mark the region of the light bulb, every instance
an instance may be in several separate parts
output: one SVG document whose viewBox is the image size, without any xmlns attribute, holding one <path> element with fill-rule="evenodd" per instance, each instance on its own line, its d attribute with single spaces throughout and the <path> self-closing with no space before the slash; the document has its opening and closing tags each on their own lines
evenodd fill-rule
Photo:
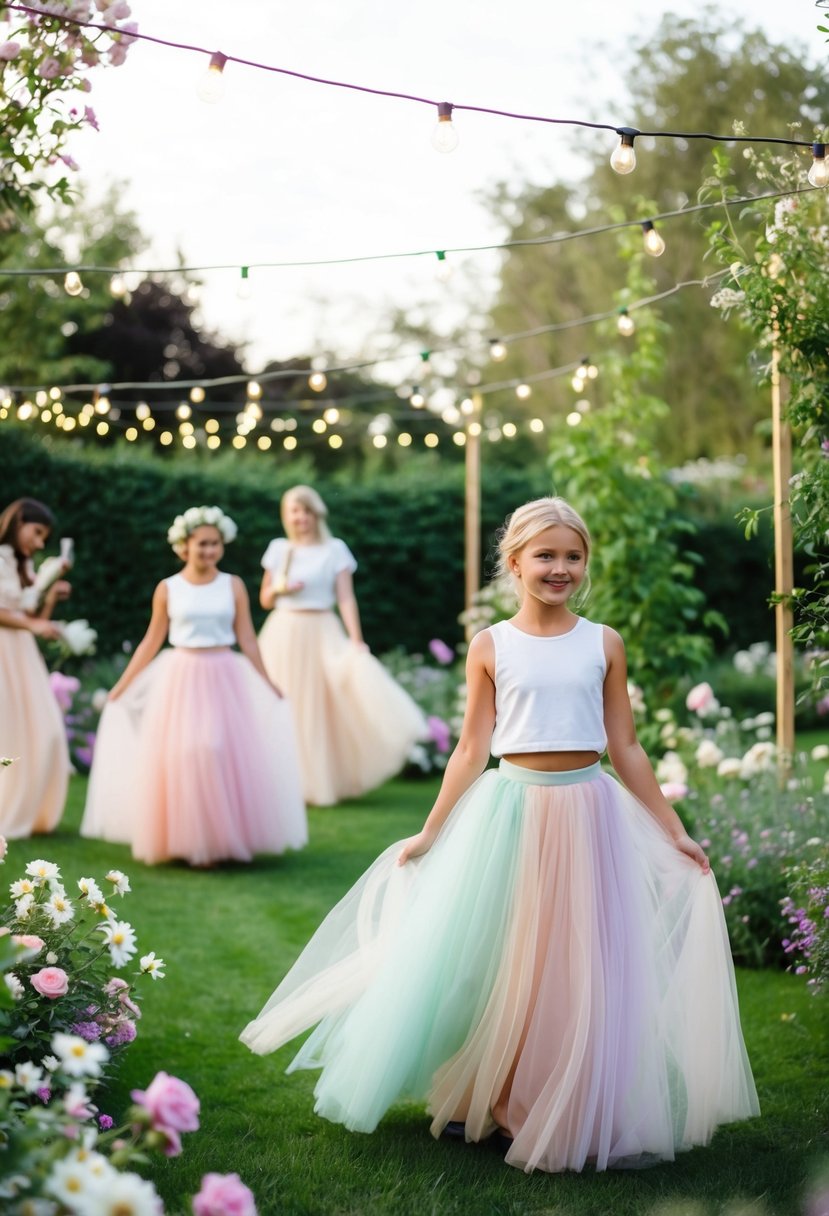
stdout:
<svg viewBox="0 0 829 1216">
<path fill-rule="evenodd" d="M 620 137 L 620 142 L 614 150 L 610 158 L 610 165 L 617 174 L 624 175 L 633 171 L 636 166 L 636 156 L 634 148 L 634 139 L 639 132 L 635 129 L 627 127 L 616 129 Z"/>
<path fill-rule="evenodd" d="M 415 386 L 414 390 L 409 399 L 411 405 L 415 408 L 422 408 L 425 403 L 425 398 L 419 387 Z"/>
<path fill-rule="evenodd" d="M 452 277 L 452 266 L 447 260 L 445 251 L 437 251 L 436 254 L 438 264 L 436 272 L 436 278 L 441 282 L 446 282 Z"/>
<path fill-rule="evenodd" d="M 194 386 L 189 392 L 190 401 L 196 404 L 201 404 L 205 399 L 205 391 L 203 387 L 199 386 Z"/>
<path fill-rule="evenodd" d="M 663 239 L 657 231 L 652 221 L 649 220 L 642 223 L 643 237 L 645 251 L 652 256 L 656 257 L 661 256 L 665 249 L 665 243 Z"/>
<path fill-rule="evenodd" d="M 635 331 L 635 324 L 633 320 L 630 316 L 626 308 L 619 309 L 619 316 L 617 322 L 617 329 L 620 335 L 627 337 L 631 336 Z"/>
<path fill-rule="evenodd" d="M 78 272 L 74 270 L 67 272 L 64 281 L 64 289 L 68 295 L 75 297 L 79 296 L 84 289 L 82 281 Z"/>
<path fill-rule="evenodd" d="M 248 382 L 246 391 L 247 393 L 247 397 L 252 400 L 258 400 L 262 395 L 262 390 L 260 384 L 254 380 Z"/>
<path fill-rule="evenodd" d="M 531 386 L 525 383 L 517 384 L 515 391 L 516 397 L 520 400 L 526 400 L 531 396 L 532 390 Z"/>
<path fill-rule="evenodd" d="M 442 153 L 448 153 L 454 151 L 458 146 L 459 138 L 456 130 L 453 125 L 451 117 L 453 107 L 451 103 L 441 101 L 438 105 L 438 122 L 432 133 L 431 141 L 433 148 Z"/>
<path fill-rule="evenodd" d="M 311 389 L 316 392 L 323 392 L 327 386 L 327 376 L 321 371 L 315 371 L 308 377 L 308 384 Z"/>
<path fill-rule="evenodd" d="M 490 351 L 489 349 L 490 358 L 495 362 L 502 362 L 506 357 L 508 352 L 505 344 L 498 339 L 490 339 Z"/>
<path fill-rule="evenodd" d="M 824 188 L 829 184 L 829 168 L 826 163 L 825 154 L 826 149 L 824 143 L 812 143 L 813 162 L 808 173 L 808 181 L 813 187 Z"/>
<path fill-rule="evenodd" d="M 214 52 L 210 57 L 209 65 L 197 88 L 197 92 L 200 99 L 205 102 L 212 103 L 218 102 L 224 95 L 224 85 L 223 72 L 227 56 L 220 52 Z"/>
</svg>

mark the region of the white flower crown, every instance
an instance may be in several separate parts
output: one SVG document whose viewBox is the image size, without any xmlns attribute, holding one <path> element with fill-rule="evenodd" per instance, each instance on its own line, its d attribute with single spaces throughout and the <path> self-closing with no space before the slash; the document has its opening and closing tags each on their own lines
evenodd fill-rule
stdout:
<svg viewBox="0 0 829 1216">
<path fill-rule="evenodd" d="M 218 529 L 224 543 L 229 543 L 235 539 L 238 530 L 234 521 L 216 506 L 192 507 L 176 517 L 168 530 L 167 537 L 168 542 L 177 552 L 191 534 L 200 526 L 209 525 Z"/>
</svg>

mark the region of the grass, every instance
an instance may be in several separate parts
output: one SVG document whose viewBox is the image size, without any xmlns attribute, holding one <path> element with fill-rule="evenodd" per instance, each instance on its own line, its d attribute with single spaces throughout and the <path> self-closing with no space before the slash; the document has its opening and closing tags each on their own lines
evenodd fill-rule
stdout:
<svg viewBox="0 0 829 1216">
<path fill-rule="evenodd" d="M 629 1216 L 674 1212 L 689 1216 L 747 1212 L 738 1202 L 759 1197 L 768 1216 L 801 1216 L 804 1186 L 829 1151 L 827 1078 L 829 1067 L 826 1001 L 808 996 L 802 981 L 782 972 L 741 972 L 738 977 L 743 1023 L 764 1112 L 759 1119 L 720 1130 L 710 1147 L 683 1154 L 675 1163 L 642 1171 L 529 1176 L 505 1166 L 494 1148 L 433 1141 L 421 1107 L 395 1107 L 372 1136 L 353 1134 L 313 1116 L 314 1073 L 283 1074 L 293 1047 L 261 1060 L 236 1042 L 240 1029 L 257 1012 L 322 917 L 382 847 L 418 829 L 437 783 L 394 781 L 358 802 L 311 812 L 311 845 L 302 853 L 204 872 L 177 865 L 146 867 L 131 860 L 127 848 L 79 839 L 76 832 L 85 793 L 85 779 L 74 777 L 66 817 L 57 833 L 40 841 L 14 843 L 5 871 L 10 881 L 34 855 L 60 863 L 69 887 L 83 873 L 99 878 L 113 865 L 129 874 L 134 892 L 123 902 L 123 914 L 137 930 L 141 953 L 154 950 L 168 961 L 167 979 L 144 986 L 143 1016 L 136 1043 L 124 1053 L 121 1071 L 102 1108 L 117 1117 L 127 1109 L 130 1089 L 146 1085 L 161 1068 L 191 1083 L 202 1101 L 201 1131 L 186 1138 L 182 1157 L 153 1163 L 149 1171 L 171 1211 L 184 1213 L 204 1171 L 238 1172 L 254 1191 L 261 1216 Z"/>
</svg>

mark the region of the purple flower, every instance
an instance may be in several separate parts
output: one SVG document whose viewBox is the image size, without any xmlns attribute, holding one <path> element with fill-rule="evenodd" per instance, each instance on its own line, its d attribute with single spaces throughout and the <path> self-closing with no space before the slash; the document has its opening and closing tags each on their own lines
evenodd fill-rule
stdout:
<svg viewBox="0 0 829 1216">
<path fill-rule="evenodd" d="M 55 671 L 49 674 L 49 683 L 53 693 L 63 713 L 67 714 L 71 708 L 73 698 L 80 688 L 80 681 L 75 677 L 65 675 L 61 672 Z"/>
<path fill-rule="evenodd" d="M 116 1024 L 113 1032 L 106 1036 L 105 1041 L 108 1046 L 113 1047 L 117 1047 L 133 1041 L 136 1037 L 136 1029 L 134 1023 L 129 1019 L 124 1019 Z"/>
<path fill-rule="evenodd" d="M 96 1022 L 88 1021 L 76 1023 L 72 1027 L 72 1032 L 88 1042 L 94 1042 L 101 1038 L 101 1026 Z"/>
<path fill-rule="evenodd" d="M 449 726 L 440 718 L 434 715 L 430 715 L 427 719 L 427 723 L 432 741 L 434 742 L 439 752 L 444 753 L 449 752 L 451 745 L 451 734 Z"/>
<path fill-rule="evenodd" d="M 47 1087 L 41 1087 L 36 1090 L 36 1095 L 44 1104 L 48 1104 L 51 1097 L 51 1090 Z"/>
<path fill-rule="evenodd" d="M 109 1131 L 114 1125 L 114 1120 L 108 1114 L 100 1114 L 98 1117 L 98 1122 L 102 1131 Z"/>
<path fill-rule="evenodd" d="M 436 661 L 443 665 L 447 665 L 453 662 L 455 656 L 453 650 L 444 642 L 438 638 L 433 638 L 428 645 L 429 650 Z"/>
</svg>

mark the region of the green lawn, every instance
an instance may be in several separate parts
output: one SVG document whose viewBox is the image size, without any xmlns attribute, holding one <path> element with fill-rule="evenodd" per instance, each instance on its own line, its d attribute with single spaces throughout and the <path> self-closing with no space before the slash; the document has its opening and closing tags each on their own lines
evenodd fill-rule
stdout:
<svg viewBox="0 0 829 1216">
<path fill-rule="evenodd" d="M 759 1120 L 721 1130 L 710 1148 L 685 1154 L 676 1163 L 643 1171 L 529 1176 L 505 1166 L 493 1148 L 432 1141 L 423 1109 L 411 1106 L 396 1107 L 372 1136 L 352 1134 L 313 1116 L 313 1074 L 283 1075 L 292 1047 L 260 1060 L 236 1042 L 241 1027 L 256 1013 L 323 915 L 383 846 L 417 829 L 436 789 L 436 783 L 395 781 L 358 802 L 310 813 L 312 845 L 300 854 L 200 872 L 178 865 L 149 868 L 132 861 L 126 848 L 81 840 L 75 835 L 86 783 L 76 776 L 62 828 L 53 837 L 14 844 L 4 872 L 10 882 L 32 857 L 43 856 L 62 865 L 68 889 L 82 873 L 100 879 L 108 867 L 118 866 L 130 876 L 134 893 L 117 907 L 137 930 L 141 953 L 154 950 L 168 961 L 167 979 L 146 984 L 138 1041 L 126 1052 L 118 1083 L 102 1106 L 116 1117 L 127 1108 L 130 1088 L 146 1085 L 159 1068 L 180 1076 L 191 1084 L 202 1100 L 202 1131 L 186 1138 L 182 1157 L 153 1164 L 152 1175 L 171 1210 L 183 1212 L 204 1171 L 238 1172 L 256 1194 L 261 1216 L 592 1216 L 605 1213 L 701 1216 L 749 1214 L 739 1200 L 762 1199 L 751 1215 L 800 1216 L 805 1183 L 829 1152 L 829 1042 L 826 1001 L 810 997 L 798 979 L 778 972 L 743 972 L 738 976 L 744 1027 L 764 1112 Z"/>
</svg>

